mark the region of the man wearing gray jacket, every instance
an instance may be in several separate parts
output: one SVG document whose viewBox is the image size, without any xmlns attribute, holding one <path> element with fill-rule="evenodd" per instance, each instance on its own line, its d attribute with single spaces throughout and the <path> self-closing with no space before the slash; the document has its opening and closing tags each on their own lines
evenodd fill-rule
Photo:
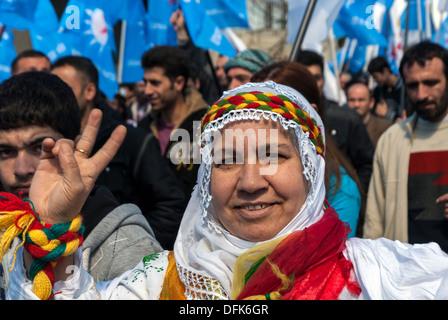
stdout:
<svg viewBox="0 0 448 320">
<path fill-rule="evenodd" d="M 27 198 L 32 178 L 39 162 L 42 141 L 49 137 L 55 139 L 66 138 L 75 140 L 80 131 L 80 112 L 72 89 L 58 77 L 44 72 L 28 72 L 12 77 L 0 84 L 0 174 L 1 190 L 12 193 L 25 199 Z M 119 204 L 107 187 L 99 186 L 93 189 L 81 212 L 85 228 L 83 253 L 86 263 L 83 267 L 90 272 L 96 281 L 109 280 L 134 267 L 146 255 L 163 250 L 155 239 L 153 231 L 137 206 L 133 204 Z M 15 247 L 21 243 L 21 239 L 16 239 L 0 265 L 0 300 L 8 289 L 8 271 L 13 260 Z"/>
</svg>

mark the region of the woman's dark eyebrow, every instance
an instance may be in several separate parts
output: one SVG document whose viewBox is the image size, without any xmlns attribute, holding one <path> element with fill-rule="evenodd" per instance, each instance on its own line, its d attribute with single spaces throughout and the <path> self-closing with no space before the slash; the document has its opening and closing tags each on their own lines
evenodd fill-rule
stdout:
<svg viewBox="0 0 448 320">
<path fill-rule="evenodd" d="M 281 144 L 277 144 L 276 149 L 279 150 L 279 149 L 286 150 L 290 150 L 292 146 L 286 143 L 279 143 Z M 266 144 L 258 146 L 260 149 L 260 147 L 264 147 L 266 150 L 270 150 L 272 144 L 270 143 L 268 144 Z"/>
</svg>

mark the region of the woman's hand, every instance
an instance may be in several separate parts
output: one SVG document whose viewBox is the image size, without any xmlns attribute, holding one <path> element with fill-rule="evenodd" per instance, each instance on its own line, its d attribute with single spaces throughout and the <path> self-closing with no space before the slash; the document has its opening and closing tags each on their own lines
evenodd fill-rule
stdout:
<svg viewBox="0 0 448 320">
<path fill-rule="evenodd" d="M 42 222 L 52 224 L 69 222 L 79 213 L 98 176 L 115 155 L 124 139 L 127 129 L 123 126 L 118 126 L 113 132 L 108 140 L 96 154 L 89 157 L 91 151 L 94 145 L 99 126 L 101 122 L 102 112 L 95 108 L 90 114 L 86 128 L 76 145 L 73 141 L 66 139 L 56 141 L 49 139 L 43 140 L 41 160 L 33 178 L 30 190 L 30 199 Z"/>
</svg>

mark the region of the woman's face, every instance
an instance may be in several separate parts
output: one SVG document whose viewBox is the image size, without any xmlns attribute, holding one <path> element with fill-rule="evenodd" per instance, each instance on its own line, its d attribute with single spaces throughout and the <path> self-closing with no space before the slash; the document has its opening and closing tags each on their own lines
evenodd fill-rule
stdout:
<svg viewBox="0 0 448 320">
<path fill-rule="evenodd" d="M 307 196 L 306 185 L 302 172 L 302 165 L 300 157 L 288 133 L 278 123 L 269 120 L 255 121 L 247 120 L 229 124 L 221 133 L 221 139 L 215 140 L 214 152 L 215 160 L 211 173 L 210 190 L 216 217 L 221 223 L 232 235 L 245 240 L 256 242 L 268 240 L 275 236 L 297 215 Z M 243 142 L 241 136 L 245 137 Z"/>
</svg>

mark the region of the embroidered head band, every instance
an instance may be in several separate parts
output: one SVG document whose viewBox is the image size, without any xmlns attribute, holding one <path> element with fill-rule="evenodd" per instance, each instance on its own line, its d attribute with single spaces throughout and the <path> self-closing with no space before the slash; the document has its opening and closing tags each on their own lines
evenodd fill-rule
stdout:
<svg viewBox="0 0 448 320">
<path fill-rule="evenodd" d="M 277 114 L 300 125 L 304 133 L 308 133 L 310 141 L 315 145 L 318 154 L 324 157 L 324 141 L 322 133 L 315 120 L 304 110 L 297 104 L 284 95 L 276 95 L 271 93 L 256 91 L 250 92 L 243 92 L 230 96 L 224 98 L 216 102 L 209 110 L 202 120 L 201 127 L 201 132 L 203 132 L 206 126 L 211 122 L 234 110 L 249 109 L 263 110 Z"/>
</svg>

